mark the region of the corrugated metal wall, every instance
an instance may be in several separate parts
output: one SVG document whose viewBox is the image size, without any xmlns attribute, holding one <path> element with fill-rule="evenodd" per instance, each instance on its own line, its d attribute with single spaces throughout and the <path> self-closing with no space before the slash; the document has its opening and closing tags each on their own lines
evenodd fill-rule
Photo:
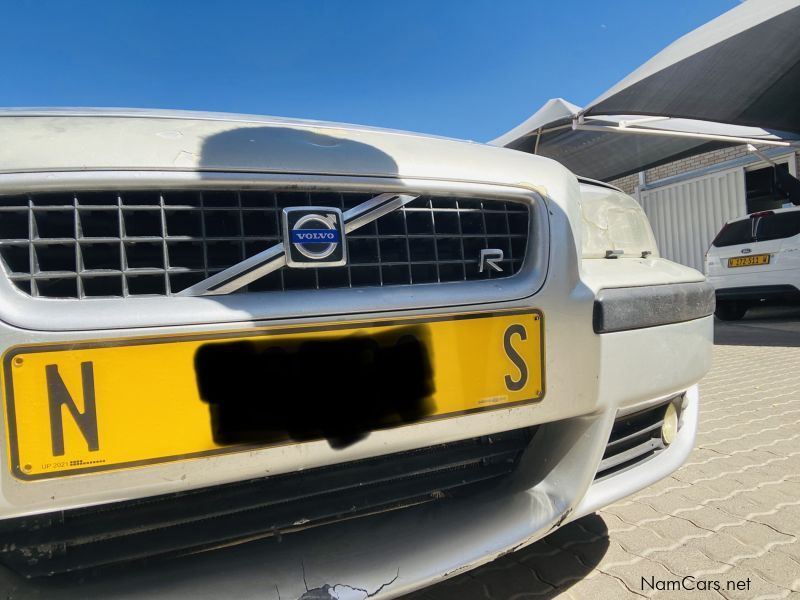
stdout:
<svg viewBox="0 0 800 600">
<path fill-rule="evenodd" d="M 669 259 L 702 271 L 704 267 L 704 255 L 711 242 L 726 221 L 746 214 L 744 171 L 738 168 L 639 192 L 638 199 L 650 221 L 662 256 Z"/>
</svg>

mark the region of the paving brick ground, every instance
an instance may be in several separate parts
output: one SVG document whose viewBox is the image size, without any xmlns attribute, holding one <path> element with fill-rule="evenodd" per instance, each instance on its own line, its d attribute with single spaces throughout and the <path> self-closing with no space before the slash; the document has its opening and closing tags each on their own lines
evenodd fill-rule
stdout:
<svg viewBox="0 0 800 600">
<path fill-rule="evenodd" d="M 602 511 L 571 524 L 533 545 L 478 569 L 409 596 L 406 600 L 529 600 L 546 598 L 611 599 L 638 597 L 760 599 L 800 597 L 800 324 L 795 315 L 756 313 L 738 324 L 718 324 L 713 369 L 701 383 L 701 420 L 696 448 L 685 465 L 670 478 Z M 696 587 L 703 588 L 702 581 L 719 582 L 720 590 L 666 591 L 651 590 L 642 580 L 666 582 L 680 580 L 691 575 Z"/>
</svg>

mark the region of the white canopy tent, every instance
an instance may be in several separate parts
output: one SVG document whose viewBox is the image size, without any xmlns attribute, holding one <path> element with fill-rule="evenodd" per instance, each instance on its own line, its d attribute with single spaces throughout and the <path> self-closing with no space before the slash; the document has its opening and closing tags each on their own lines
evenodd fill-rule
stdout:
<svg viewBox="0 0 800 600">
<path fill-rule="evenodd" d="M 772 130 L 800 133 L 800 0 L 749 0 L 677 40 L 589 104 L 584 111 L 587 116 L 628 114 L 641 115 L 660 115 L 760 127 Z"/>
<path fill-rule="evenodd" d="M 800 143 L 800 0 L 750 0 L 677 40 L 583 109 L 560 98 L 550 100 L 523 123 L 490 143 L 554 158 L 578 174 L 602 180 L 610 180 L 680 158 L 724 146 L 744 143 L 788 146 Z"/>
<path fill-rule="evenodd" d="M 610 180 L 672 160 L 724 146 L 747 143 L 763 145 L 788 146 L 800 141 L 800 134 L 770 131 L 761 128 L 661 116 L 617 115 L 587 116 L 581 108 L 563 99 L 557 98 L 548 101 L 526 121 L 489 143 L 545 156 L 557 160 L 579 175 L 602 180 Z"/>
</svg>

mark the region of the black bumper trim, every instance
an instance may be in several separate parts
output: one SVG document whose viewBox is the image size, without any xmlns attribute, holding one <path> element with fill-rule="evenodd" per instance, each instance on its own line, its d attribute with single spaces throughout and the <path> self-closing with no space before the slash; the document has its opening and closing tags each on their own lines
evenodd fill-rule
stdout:
<svg viewBox="0 0 800 600">
<path fill-rule="evenodd" d="M 724 288 L 715 290 L 717 299 L 721 301 L 740 300 L 749 300 L 753 301 L 768 300 L 796 300 L 800 299 L 800 289 L 792 285 L 785 285 L 748 286 L 744 287 Z"/>
<path fill-rule="evenodd" d="M 595 333 L 606 333 L 644 328 L 688 321 L 712 315 L 715 307 L 715 295 L 713 286 L 707 282 L 689 283 L 603 289 L 599 291 L 594 302 L 593 325 Z"/>
</svg>

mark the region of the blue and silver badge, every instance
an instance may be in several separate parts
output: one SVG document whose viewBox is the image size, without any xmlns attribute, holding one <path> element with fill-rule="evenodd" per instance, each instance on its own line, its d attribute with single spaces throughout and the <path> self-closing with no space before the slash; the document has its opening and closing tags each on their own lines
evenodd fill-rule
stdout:
<svg viewBox="0 0 800 600">
<path fill-rule="evenodd" d="M 324 207 L 292 207 L 283 209 L 283 221 L 284 245 L 288 267 L 301 268 L 344 266 L 347 260 L 342 213 L 339 209 Z"/>
</svg>

